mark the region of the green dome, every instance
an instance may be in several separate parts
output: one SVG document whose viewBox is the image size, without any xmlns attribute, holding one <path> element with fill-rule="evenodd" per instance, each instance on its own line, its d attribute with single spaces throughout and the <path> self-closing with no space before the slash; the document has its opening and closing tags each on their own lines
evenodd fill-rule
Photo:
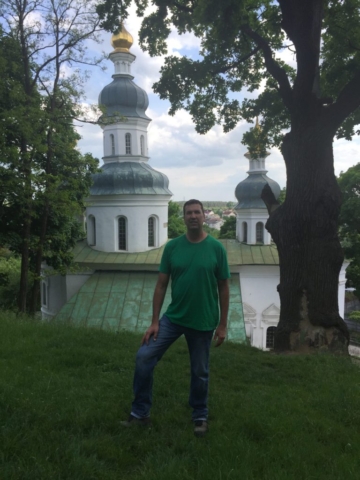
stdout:
<svg viewBox="0 0 360 480">
<path fill-rule="evenodd" d="M 99 105 L 105 106 L 106 110 L 103 116 L 107 117 L 111 117 L 115 115 L 121 115 L 127 117 L 135 117 L 149 119 L 145 112 L 149 104 L 147 93 L 133 82 L 131 75 L 113 75 L 113 82 L 103 88 L 99 96 L 98 101 Z"/>
<path fill-rule="evenodd" d="M 238 205 L 234 208 L 239 209 L 246 209 L 250 208 L 261 209 L 265 209 L 266 205 L 261 198 L 261 194 L 264 187 L 267 183 L 269 185 L 276 199 L 280 196 L 280 187 L 277 182 L 267 177 L 265 173 L 252 173 L 244 180 L 238 184 L 235 190 L 235 195 L 238 201 Z"/>
<path fill-rule="evenodd" d="M 93 180 L 93 184 L 90 189 L 90 195 L 119 195 L 132 194 L 136 195 L 140 194 L 149 195 L 173 195 L 169 188 L 169 181 L 166 175 L 153 169 L 147 164 L 143 162 L 115 162 L 106 164 L 101 167 L 102 172 L 92 175 Z"/>
</svg>

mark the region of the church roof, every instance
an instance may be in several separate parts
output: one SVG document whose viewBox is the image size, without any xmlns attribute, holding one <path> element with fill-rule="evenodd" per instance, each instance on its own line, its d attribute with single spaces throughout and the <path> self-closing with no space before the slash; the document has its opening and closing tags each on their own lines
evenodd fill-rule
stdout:
<svg viewBox="0 0 360 480">
<path fill-rule="evenodd" d="M 143 118 L 149 120 L 149 118 L 145 113 L 146 110 L 149 104 L 147 93 L 133 82 L 131 75 L 115 74 L 111 83 L 103 88 L 99 95 L 98 104 L 105 107 L 105 112 L 102 117 L 106 116 L 107 117 L 118 116 Z"/>
<path fill-rule="evenodd" d="M 158 276 L 156 272 L 120 272 L 98 271 L 93 274 L 73 297 L 64 305 L 56 316 L 54 320 L 77 325 L 100 328 L 115 331 L 125 330 L 137 332 L 143 332 L 150 325 L 152 314 L 152 298 Z M 228 319 L 228 340 L 242 343 L 246 343 L 246 336 L 240 286 L 237 273 L 230 278 L 230 305 Z M 171 289 L 168 287 L 161 312 L 164 313 L 170 302 Z"/>
<path fill-rule="evenodd" d="M 235 195 L 238 201 L 235 209 L 246 209 L 250 208 L 259 209 L 266 209 L 266 206 L 261 198 L 261 194 L 264 187 L 268 183 L 276 198 L 278 198 L 280 194 L 280 187 L 277 182 L 271 179 L 264 173 L 251 173 L 247 178 L 238 184 L 235 190 Z"/>
<path fill-rule="evenodd" d="M 143 162 L 132 162 L 116 162 L 104 164 L 101 168 L 101 172 L 93 175 L 93 184 L 90 189 L 90 195 L 138 194 L 149 195 L 173 195 L 169 188 L 169 181 L 166 175 L 153 169 L 151 166 Z"/>
<path fill-rule="evenodd" d="M 116 252 L 108 253 L 95 250 L 87 245 L 85 240 L 78 243 L 74 250 L 74 262 L 78 264 L 82 267 L 87 267 L 93 269 L 99 269 L 114 270 L 127 268 L 130 270 L 150 270 L 157 271 L 159 266 L 164 247 L 138 253 Z M 219 241 L 224 245 L 227 252 L 229 266 L 250 265 L 279 265 L 279 259 L 277 249 L 274 245 L 251 245 L 240 243 L 235 240 L 224 239 Z"/>
</svg>

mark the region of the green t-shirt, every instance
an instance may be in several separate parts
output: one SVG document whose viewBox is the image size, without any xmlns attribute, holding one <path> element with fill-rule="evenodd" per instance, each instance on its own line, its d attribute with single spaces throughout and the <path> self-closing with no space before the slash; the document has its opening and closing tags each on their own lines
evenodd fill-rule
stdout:
<svg viewBox="0 0 360 480">
<path fill-rule="evenodd" d="M 203 331 L 213 330 L 219 322 L 218 285 L 216 281 L 229 278 L 230 276 L 226 252 L 222 244 L 209 235 L 202 241 L 198 243 L 192 243 L 187 239 L 186 234 L 172 240 L 166 244 L 159 269 L 161 273 L 170 274 L 171 278 L 171 294 L 172 300 L 165 314 L 173 323 Z"/>
</svg>

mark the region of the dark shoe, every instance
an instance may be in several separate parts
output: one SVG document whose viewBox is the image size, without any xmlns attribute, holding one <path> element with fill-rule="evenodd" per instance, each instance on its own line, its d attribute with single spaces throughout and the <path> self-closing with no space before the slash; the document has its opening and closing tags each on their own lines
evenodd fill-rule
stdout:
<svg viewBox="0 0 360 480">
<path fill-rule="evenodd" d="M 204 420 L 197 420 L 195 421 L 194 422 L 194 432 L 195 436 L 200 437 L 205 435 L 208 431 L 208 422 Z"/>
<path fill-rule="evenodd" d="M 151 422 L 150 417 L 141 418 L 137 418 L 132 415 L 130 415 L 128 419 L 125 421 L 121 421 L 120 424 L 121 426 L 126 427 L 140 426 L 145 427 L 149 427 L 151 426 Z"/>
</svg>

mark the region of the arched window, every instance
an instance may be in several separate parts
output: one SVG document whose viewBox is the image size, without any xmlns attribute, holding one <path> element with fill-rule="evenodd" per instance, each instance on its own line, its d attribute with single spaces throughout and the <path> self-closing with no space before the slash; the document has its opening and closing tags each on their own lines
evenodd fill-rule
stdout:
<svg viewBox="0 0 360 480">
<path fill-rule="evenodd" d="M 126 250 L 127 248 L 127 241 L 126 222 L 126 218 L 121 216 L 118 220 L 118 232 L 119 246 L 119 250 Z"/>
<path fill-rule="evenodd" d="M 150 247 L 154 247 L 155 245 L 155 218 L 153 217 L 149 217 L 148 222 L 148 246 Z"/>
<path fill-rule="evenodd" d="M 273 349 L 274 347 L 274 341 L 276 329 L 275 325 L 267 328 L 266 337 L 266 348 Z"/>
<path fill-rule="evenodd" d="M 242 237 L 242 241 L 245 243 L 247 243 L 248 239 L 247 241 L 247 222 L 243 222 L 242 226 L 243 228 Z"/>
<path fill-rule="evenodd" d="M 264 227 L 262 222 L 258 222 L 256 225 L 256 243 L 264 243 Z"/>
<path fill-rule="evenodd" d="M 110 134 L 111 150 L 111 155 L 115 155 L 115 142 L 114 135 L 112 134 Z"/>
<path fill-rule="evenodd" d="M 125 138 L 126 154 L 131 154 L 131 135 L 130 133 L 126 133 Z"/>
<path fill-rule="evenodd" d="M 141 135 L 140 140 L 140 147 L 141 155 L 145 155 L 144 142 L 144 137 L 145 136 Z"/>
<path fill-rule="evenodd" d="M 87 227 L 88 231 L 88 242 L 90 246 L 95 246 L 96 244 L 96 221 L 94 216 L 92 215 L 91 214 L 88 218 L 88 223 Z"/>
</svg>

